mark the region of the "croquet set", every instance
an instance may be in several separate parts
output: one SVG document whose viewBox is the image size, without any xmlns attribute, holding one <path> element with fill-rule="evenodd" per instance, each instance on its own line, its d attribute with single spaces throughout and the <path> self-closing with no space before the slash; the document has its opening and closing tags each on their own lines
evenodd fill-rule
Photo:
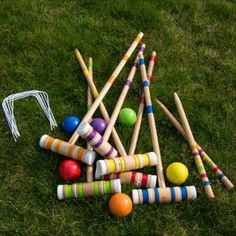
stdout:
<svg viewBox="0 0 236 236">
<path fill-rule="evenodd" d="M 39 146 L 43 148 L 68 158 L 59 165 L 59 175 L 65 183 L 57 186 L 57 199 L 62 200 L 73 198 L 79 199 L 91 196 L 113 194 L 109 201 L 109 207 L 112 214 L 121 217 L 127 216 L 131 212 L 133 204 L 178 202 L 197 199 L 197 192 L 194 185 L 188 186 L 183 185 L 188 176 L 188 168 L 180 162 L 174 162 L 167 167 L 166 174 L 170 186 L 166 185 L 163 168 L 150 90 L 150 85 L 156 57 L 156 52 L 152 51 L 147 68 L 144 56 L 146 44 L 141 44 L 112 114 L 109 116 L 103 100 L 127 62 L 143 38 L 144 33 L 140 32 L 128 49 L 100 92 L 99 93 L 93 80 L 93 61 L 90 56 L 87 66 L 78 48 L 74 52 L 88 85 L 87 96 L 87 112 L 81 121 L 76 115 L 65 118 L 62 124 L 62 130 L 72 135 L 67 142 L 45 134 L 39 139 Z M 174 99 L 181 123 L 177 120 L 162 102 L 156 99 L 157 104 L 177 130 L 189 144 L 205 193 L 210 200 L 215 197 L 203 163 L 203 160 L 228 190 L 235 187 L 222 171 L 205 152 L 195 140 L 182 104 L 178 95 L 174 92 Z M 20 137 L 14 116 L 14 101 L 30 96 L 36 97 L 50 123 L 51 129 L 56 128 L 57 124 L 50 107 L 47 93 L 42 91 L 34 90 L 11 95 L 4 99 L 2 105 L 9 126 L 15 141 Z M 136 73 L 140 69 L 143 89 L 137 114 L 130 108 L 122 108 L 124 102 Z M 146 111 L 149 125 L 153 150 L 148 152 L 140 153 L 135 153 L 144 112 Z M 121 125 L 134 127 L 128 153 L 124 147 L 115 127 L 117 120 Z M 122 193 L 122 184 L 129 184 L 133 186 L 132 199 L 126 194 Z M 81 182 L 79 178 L 81 174 L 80 162 L 86 164 L 86 182 Z M 156 168 L 156 175 L 147 174 L 139 172 L 145 167 Z M 87 148 L 75 144 L 80 137 L 87 142 Z M 103 118 L 92 118 L 99 107 Z M 109 138 L 113 138 L 114 146 L 110 145 Z"/>
</svg>

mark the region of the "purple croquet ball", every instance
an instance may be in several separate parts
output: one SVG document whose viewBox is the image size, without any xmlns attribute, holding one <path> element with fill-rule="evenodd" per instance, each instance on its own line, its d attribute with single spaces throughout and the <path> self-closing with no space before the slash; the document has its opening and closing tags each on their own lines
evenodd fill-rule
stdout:
<svg viewBox="0 0 236 236">
<path fill-rule="evenodd" d="M 90 123 L 90 124 L 94 129 L 95 130 L 100 134 L 103 135 L 103 133 L 104 133 L 107 126 L 107 122 L 103 119 L 99 118 L 94 118 Z"/>
</svg>

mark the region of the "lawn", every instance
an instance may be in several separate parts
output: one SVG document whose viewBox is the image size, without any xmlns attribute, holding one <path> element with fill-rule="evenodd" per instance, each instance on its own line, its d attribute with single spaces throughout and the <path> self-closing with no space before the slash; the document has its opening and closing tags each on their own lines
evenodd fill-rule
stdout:
<svg viewBox="0 0 236 236">
<path fill-rule="evenodd" d="M 135 37 L 140 31 L 144 32 L 143 42 L 147 45 L 145 53 L 146 60 L 154 48 L 157 52 L 157 61 L 154 69 L 151 91 L 164 169 L 174 161 L 181 161 L 188 167 L 190 175 L 185 185 L 196 185 L 198 196 L 196 201 L 167 204 L 136 205 L 131 215 L 125 218 L 117 218 L 110 215 L 108 207 L 109 196 L 95 197 L 79 200 L 58 201 L 56 197 L 56 185 L 62 183 L 58 176 L 58 166 L 64 158 L 60 156 L 39 148 L 38 143 L 42 134 L 49 134 L 64 140 L 69 140 L 69 136 L 63 133 L 60 128 L 50 131 L 48 122 L 35 100 L 31 98 L 16 102 L 15 107 L 15 116 L 21 136 L 15 143 L 2 111 L 0 118 L 0 235 L 236 235 L 236 197 L 235 190 L 230 191 L 224 188 L 210 169 L 206 167 L 216 198 L 210 202 L 206 197 L 191 152 L 187 143 L 177 132 L 154 102 L 155 97 L 159 99 L 177 116 L 172 93 L 177 92 L 182 101 L 196 139 L 212 158 L 224 171 L 234 184 L 236 184 L 236 161 L 235 157 L 236 135 L 236 42 L 236 2 L 215 0 L 207 1 L 176 1 L 172 0 L 152 1 L 127 1 L 123 0 L 111 1 L 78 1 L 14 0 L 10 1 L 2 0 L 0 8 L 0 90 L 1 100 L 11 94 L 33 89 L 46 91 L 50 99 L 50 104 L 59 125 L 66 116 L 73 114 L 82 117 L 86 114 L 86 95 L 87 85 L 74 54 L 74 49 L 78 47 L 86 60 L 92 55 L 94 62 L 94 81 L 100 91 Z M 135 56 L 134 54 L 103 101 L 111 115 Z M 141 92 L 141 78 L 139 70 L 124 105 L 137 111 Z M 145 114 L 138 143 L 137 153 L 150 152 L 152 148 L 147 118 Z M 133 128 L 123 128 L 117 124 L 116 128 L 126 149 L 128 149 Z M 124 193 L 131 194 L 132 186 L 121 186 Z M 155 173 L 155 168 L 145 168 L 146 173 Z M 85 146 L 85 142 L 80 139 L 78 143 Z M 84 173 L 80 181 L 85 181 Z"/>
</svg>

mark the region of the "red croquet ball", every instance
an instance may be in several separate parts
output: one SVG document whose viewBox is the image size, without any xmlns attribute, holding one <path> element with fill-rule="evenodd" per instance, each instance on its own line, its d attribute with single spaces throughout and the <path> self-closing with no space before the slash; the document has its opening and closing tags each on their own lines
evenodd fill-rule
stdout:
<svg viewBox="0 0 236 236">
<path fill-rule="evenodd" d="M 61 178 L 62 179 L 66 181 L 73 181 L 77 179 L 81 174 L 81 169 L 79 163 L 74 160 L 66 160 L 62 162 L 59 167 L 59 174 Z"/>
</svg>

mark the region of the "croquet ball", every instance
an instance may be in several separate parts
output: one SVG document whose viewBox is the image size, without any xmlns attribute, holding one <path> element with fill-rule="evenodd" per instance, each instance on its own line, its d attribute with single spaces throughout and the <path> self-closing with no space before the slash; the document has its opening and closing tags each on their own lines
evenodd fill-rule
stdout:
<svg viewBox="0 0 236 236">
<path fill-rule="evenodd" d="M 126 194 L 122 193 L 116 193 L 110 198 L 109 203 L 109 207 L 110 211 L 113 215 L 121 217 L 125 217 L 125 216 L 129 215 L 132 210 L 133 205 L 132 204 L 131 198 Z"/>
<path fill-rule="evenodd" d="M 119 120 L 120 124 L 124 125 L 125 126 L 133 126 L 135 124 L 136 120 L 136 115 L 135 111 L 130 108 L 125 108 L 121 109 L 121 110 L 119 114 Z"/>
<path fill-rule="evenodd" d="M 74 116 L 70 116 L 66 117 L 63 121 L 62 126 L 62 130 L 67 133 L 70 134 L 72 134 L 76 129 L 79 125 L 80 123 L 80 119 L 78 117 Z"/>
<path fill-rule="evenodd" d="M 188 177 L 189 173 L 187 167 L 183 164 L 179 162 L 175 162 L 171 164 L 167 167 L 166 173 L 168 181 L 176 185 L 180 185 L 184 183 Z"/>
<path fill-rule="evenodd" d="M 73 160 L 66 160 L 62 162 L 59 167 L 59 175 L 61 178 L 62 179 L 66 181 L 73 181 L 77 179 L 78 179 L 81 174 L 81 170 L 80 166 L 77 161 Z"/>
<path fill-rule="evenodd" d="M 103 135 L 103 133 L 104 133 L 107 126 L 107 122 L 103 119 L 99 118 L 94 118 L 90 123 L 90 124 L 99 134 Z"/>
</svg>

